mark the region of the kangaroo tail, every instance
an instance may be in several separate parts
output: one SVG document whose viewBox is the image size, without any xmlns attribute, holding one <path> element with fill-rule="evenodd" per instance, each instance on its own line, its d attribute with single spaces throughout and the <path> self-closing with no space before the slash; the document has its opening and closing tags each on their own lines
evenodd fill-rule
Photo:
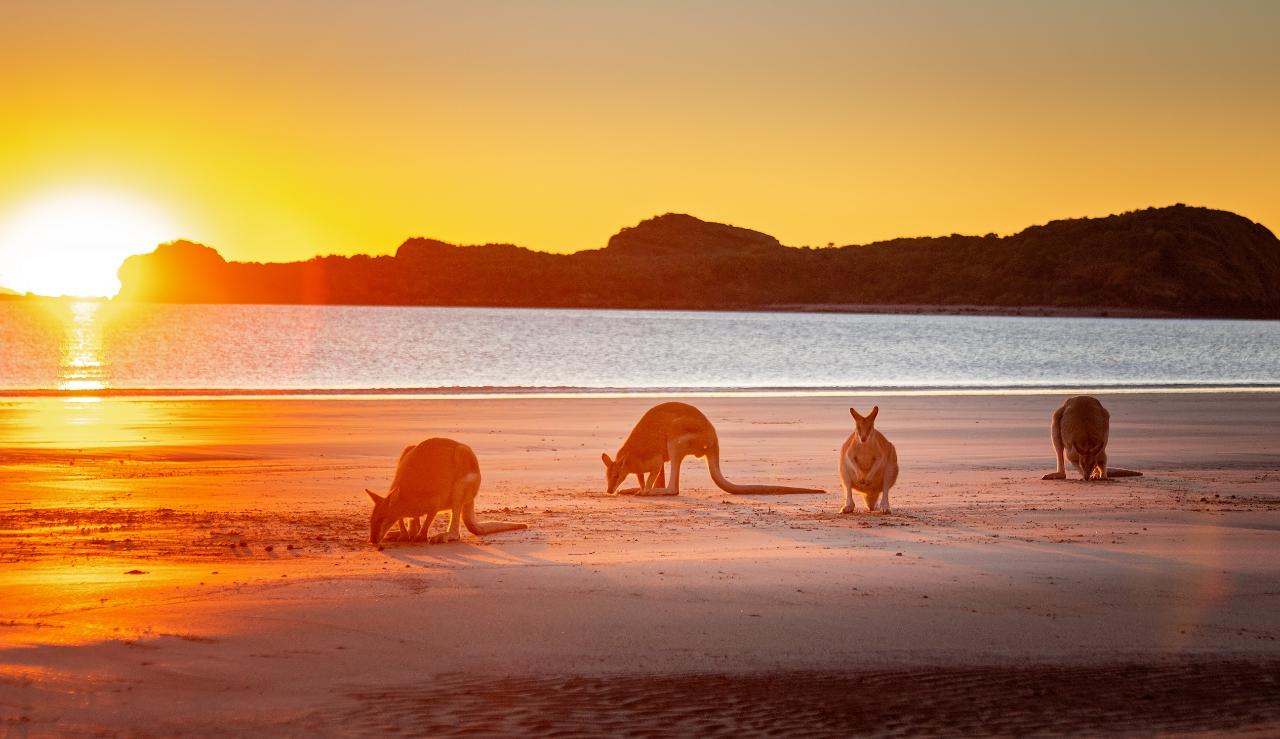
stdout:
<svg viewBox="0 0 1280 739">
<path fill-rule="evenodd" d="M 528 529 L 528 524 L 513 522 L 491 521 L 479 521 L 476 517 L 473 499 L 465 505 L 463 511 L 463 523 L 471 533 L 478 536 L 502 532 Z"/>
<path fill-rule="evenodd" d="M 709 472 L 715 484 L 722 490 L 728 493 L 738 495 L 789 494 L 825 494 L 826 491 L 819 489 L 766 485 L 741 485 L 732 483 L 725 478 L 721 471 L 718 450 L 718 445 L 712 445 L 707 449 L 706 458 Z"/>
<path fill-rule="evenodd" d="M 1107 466 L 1107 477 L 1130 477 L 1143 476 L 1142 472 Z"/>
</svg>

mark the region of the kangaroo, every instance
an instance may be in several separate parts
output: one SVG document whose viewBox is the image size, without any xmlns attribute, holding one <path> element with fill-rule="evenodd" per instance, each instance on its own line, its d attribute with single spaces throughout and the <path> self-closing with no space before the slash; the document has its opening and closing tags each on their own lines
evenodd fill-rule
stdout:
<svg viewBox="0 0 1280 739">
<path fill-rule="evenodd" d="M 406 447 L 401 454 L 388 494 L 381 496 L 365 489 L 374 504 L 370 520 L 370 540 L 372 544 L 380 544 L 391 528 L 398 524 L 405 533 L 404 519 L 409 518 L 411 523 L 408 533 L 411 540 L 427 533 L 437 513 L 449 509 L 451 516 L 448 530 L 430 537 L 430 543 L 460 541 L 460 525 L 464 523 L 472 534 L 483 535 L 506 531 L 528 529 L 528 524 L 511 522 L 479 521 L 475 517 L 474 501 L 480 485 L 480 473 L 477 459 L 471 447 L 449 439 L 431 438 L 418 444 Z M 417 517 L 424 517 L 424 522 L 419 526 Z"/>
<path fill-rule="evenodd" d="M 1118 468 L 1108 467 L 1106 451 L 1109 435 L 1109 413 L 1096 398 L 1089 396 L 1073 396 L 1064 401 L 1060 407 L 1053 412 L 1051 422 L 1051 439 L 1056 455 L 1056 471 L 1042 476 L 1046 480 L 1066 478 L 1064 456 L 1072 462 L 1080 472 L 1082 480 L 1106 480 L 1111 477 L 1142 476 L 1141 472 Z"/>
<path fill-rule="evenodd" d="M 668 402 L 654 406 L 643 415 L 618 451 L 615 459 L 604 452 L 601 457 L 606 469 L 607 494 L 679 495 L 680 465 L 686 456 L 705 457 L 708 469 L 715 484 L 723 491 L 734 494 L 826 494 L 824 490 L 770 485 L 740 485 L 729 482 L 723 475 L 720 468 L 718 436 L 711 422 L 694 406 L 679 402 Z M 619 491 L 618 486 L 632 473 L 640 480 L 640 489 Z M 669 461 L 671 465 L 670 484 L 667 488 L 663 465 Z"/>
<path fill-rule="evenodd" d="M 856 509 L 852 494 L 855 489 L 861 494 L 870 513 L 876 511 L 878 502 L 880 513 L 891 514 L 889 490 L 896 482 L 899 472 L 899 467 L 895 448 L 880 431 L 874 428 L 874 422 L 878 414 L 878 406 L 873 406 L 869 414 L 862 416 L 852 406 L 849 410 L 855 422 L 855 429 L 841 448 L 838 467 L 840 479 L 845 492 L 845 503 L 840 512 L 845 514 L 854 513 Z"/>
</svg>

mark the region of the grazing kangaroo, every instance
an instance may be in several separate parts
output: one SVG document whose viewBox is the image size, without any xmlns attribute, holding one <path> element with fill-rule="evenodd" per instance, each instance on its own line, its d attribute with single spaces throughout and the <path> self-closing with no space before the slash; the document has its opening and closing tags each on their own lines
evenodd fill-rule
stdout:
<svg viewBox="0 0 1280 739">
<path fill-rule="evenodd" d="M 694 406 L 679 402 L 667 402 L 652 407 L 639 420 L 613 459 L 607 453 L 601 454 L 606 470 L 607 494 L 679 495 L 680 466 L 686 456 L 705 457 L 710 475 L 718 488 L 732 494 L 825 494 L 823 490 L 769 485 L 740 485 L 729 482 L 723 475 L 720 468 L 718 436 L 711 422 Z M 640 480 L 640 488 L 634 491 L 618 491 L 618 486 L 632 473 Z M 670 487 L 666 486 L 663 464 L 671 461 Z"/>
<path fill-rule="evenodd" d="M 1141 472 L 1107 466 L 1106 449 L 1109 436 L 1109 413 L 1096 398 L 1089 396 L 1074 396 L 1069 398 L 1053 413 L 1051 421 L 1051 439 L 1056 455 L 1056 471 L 1042 476 L 1045 480 L 1066 478 L 1064 455 L 1077 467 L 1083 480 L 1105 480 L 1111 477 L 1132 476 L 1142 476 Z"/>
<path fill-rule="evenodd" d="M 370 542 L 379 545 L 393 526 L 399 524 L 401 531 L 405 531 L 403 518 L 412 519 L 408 535 L 411 540 L 427 533 L 437 513 L 449 509 L 451 516 L 448 530 L 430 537 L 430 543 L 459 541 L 461 523 L 476 536 L 529 528 L 525 523 L 478 521 L 475 516 L 474 501 L 480 485 L 480 473 L 477 459 L 471 447 L 449 439 L 432 438 L 405 448 L 399 459 L 394 477 L 387 496 L 380 496 L 366 489 L 374 504 L 370 520 Z M 420 527 L 417 517 L 426 517 Z"/>
<path fill-rule="evenodd" d="M 842 446 L 838 466 L 840 479 L 845 491 L 845 503 L 840 513 L 852 513 L 856 511 L 852 494 L 855 489 L 861 494 L 869 512 L 876 511 L 879 503 L 879 512 L 890 514 L 889 490 L 896 482 L 899 472 L 899 467 L 895 448 L 880 431 L 874 428 L 874 422 L 878 414 L 878 406 L 874 406 L 868 415 L 862 416 L 852 406 L 849 410 L 855 422 L 855 430 Z"/>
</svg>

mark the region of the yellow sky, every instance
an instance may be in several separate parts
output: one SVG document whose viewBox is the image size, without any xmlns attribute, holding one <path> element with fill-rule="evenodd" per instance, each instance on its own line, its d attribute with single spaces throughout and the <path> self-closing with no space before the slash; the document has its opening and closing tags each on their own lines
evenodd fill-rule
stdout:
<svg viewBox="0 0 1280 739">
<path fill-rule="evenodd" d="M 462 243 L 507 241 L 555 251 L 600 246 L 619 228 L 660 212 L 677 211 L 760 229 L 790 244 L 856 243 L 902 235 L 1008 232 L 1045 220 L 1180 202 L 1230 209 L 1274 228 L 1280 224 L 1280 43 L 1280 3 L 1268 2 L 769 2 L 276 2 L 213 3 L 39 2 L 6 4 L 0 58 L 0 225 L 31 204 L 69 190 L 110 192 L 161 213 L 173 236 L 202 241 L 234 259 L 287 260 L 323 253 L 389 253 L 407 236 L 424 235 Z"/>
</svg>

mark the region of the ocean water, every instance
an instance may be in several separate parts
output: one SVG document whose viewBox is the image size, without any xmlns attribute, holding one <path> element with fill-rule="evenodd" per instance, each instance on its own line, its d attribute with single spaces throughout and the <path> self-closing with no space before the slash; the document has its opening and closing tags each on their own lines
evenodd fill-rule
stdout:
<svg viewBox="0 0 1280 739">
<path fill-rule="evenodd" d="M 0 393 L 165 391 L 172 394 L 219 392 L 473 392 L 643 390 L 876 390 L 1280 386 L 1280 322 L 1252 321 L 782 313 L 248 305 L 206 306 L 0 301 Z"/>
</svg>

